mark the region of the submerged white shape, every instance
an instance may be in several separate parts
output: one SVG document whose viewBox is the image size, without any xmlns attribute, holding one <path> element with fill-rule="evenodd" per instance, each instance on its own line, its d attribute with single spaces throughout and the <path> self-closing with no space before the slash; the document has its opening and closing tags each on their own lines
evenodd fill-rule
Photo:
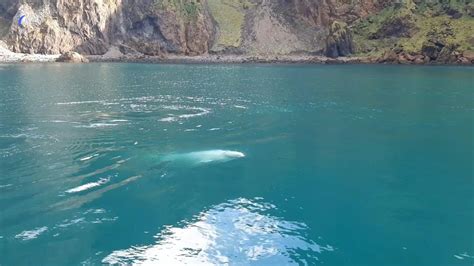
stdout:
<svg viewBox="0 0 474 266">
<path fill-rule="evenodd" d="M 32 230 L 27 230 L 20 233 L 15 236 L 15 238 L 20 239 L 25 241 L 27 240 L 31 240 L 36 238 L 44 232 L 48 230 L 48 227 L 44 226 L 42 227 L 36 228 Z"/>
<path fill-rule="evenodd" d="M 117 126 L 120 124 L 112 123 L 92 123 L 88 125 L 86 125 L 74 126 L 77 128 L 97 128 L 112 127 Z"/>
<path fill-rule="evenodd" d="M 244 153 L 238 151 L 224 150 L 208 150 L 206 151 L 201 151 L 179 154 L 175 154 L 169 155 L 164 157 L 164 161 L 181 162 L 195 164 L 201 164 L 215 162 L 225 162 L 236 159 L 245 157 Z"/>
<path fill-rule="evenodd" d="M 160 119 L 159 120 L 159 121 L 164 122 L 171 122 L 176 121 L 176 118 L 174 117 L 168 117 Z"/>
<path fill-rule="evenodd" d="M 103 185 L 110 181 L 110 178 L 101 178 L 99 181 L 95 182 L 88 183 L 68 190 L 67 189 L 66 193 L 75 193 L 83 191 L 96 187 Z"/>
</svg>

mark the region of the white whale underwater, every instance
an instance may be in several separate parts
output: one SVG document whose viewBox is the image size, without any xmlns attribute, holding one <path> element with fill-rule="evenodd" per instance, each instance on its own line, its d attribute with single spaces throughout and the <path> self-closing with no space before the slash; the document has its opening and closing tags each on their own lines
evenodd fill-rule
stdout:
<svg viewBox="0 0 474 266">
<path fill-rule="evenodd" d="M 238 151 L 224 150 L 208 150 L 204 151 L 199 151 L 186 153 L 174 154 L 167 155 L 160 159 L 163 162 L 170 162 L 182 164 L 182 163 L 189 164 L 193 166 L 202 164 L 222 162 L 226 162 L 237 159 L 245 157 L 244 153 Z"/>
<path fill-rule="evenodd" d="M 209 150 L 184 153 L 177 153 L 165 155 L 154 155 L 143 160 L 143 156 L 140 160 L 138 164 L 132 164 L 132 169 L 143 169 L 165 171 L 170 168 L 183 168 L 194 167 L 206 164 L 215 163 L 221 163 L 245 157 L 244 153 L 238 151 L 224 150 Z M 123 186 L 142 178 L 144 173 L 140 172 L 139 174 L 125 179 L 116 183 L 108 184 L 111 178 L 103 178 L 98 181 L 85 184 L 64 191 L 69 194 L 84 193 L 92 189 L 98 189 L 88 193 L 73 198 L 69 198 L 64 201 L 49 206 L 53 209 L 66 210 L 80 207 L 89 202 L 101 197 L 105 193 Z M 152 164 L 158 162 L 158 164 L 152 167 L 147 167 Z"/>
</svg>

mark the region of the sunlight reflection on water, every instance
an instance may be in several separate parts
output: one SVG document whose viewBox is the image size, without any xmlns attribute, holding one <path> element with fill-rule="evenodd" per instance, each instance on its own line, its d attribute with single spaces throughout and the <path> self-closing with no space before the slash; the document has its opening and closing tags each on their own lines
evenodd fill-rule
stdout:
<svg viewBox="0 0 474 266">
<path fill-rule="evenodd" d="M 318 260 L 316 255 L 326 251 L 334 251 L 333 247 L 326 245 L 320 245 L 305 237 L 305 231 L 309 229 L 304 223 L 287 221 L 266 213 L 277 208 L 273 204 L 262 202 L 261 198 L 249 199 L 239 198 L 215 206 L 210 209 L 199 214 L 190 222 L 184 222 L 182 227 L 168 227 L 155 236 L 156 243 L 145 246 L 133 246 L 127 249 L 115 251 L 103 259 L 102 263 L 121 264 L 161 264 L 165 265 L 180 264 L 223 264 L 227 263 L 246 264 L 250 262 L 262 264 L 306 264 Z"/>
</svg>

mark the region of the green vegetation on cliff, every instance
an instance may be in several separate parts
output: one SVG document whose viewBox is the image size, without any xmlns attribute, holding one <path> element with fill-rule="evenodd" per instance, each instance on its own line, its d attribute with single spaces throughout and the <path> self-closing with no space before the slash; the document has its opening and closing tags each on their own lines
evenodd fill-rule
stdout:
<svg viewBox="0 0 474 266">
<path fill-rule="evenodd" d="M 200 0 L 155 0 L 155 8 L 162 10 L 172 11 L 177 13 L 188 19 L 191 19 L 196 17 L 201 9 L 203 8 Z"/>
<path fill-rule="evenodd" d="M 244 22 L 245 16 L 245 10 L 253 5 L 247 0 L 208 0 L 208 4 L 210 9 L 211 14 L 216 21 L 218 25 L 219 30 L 219 34 L 216 45 L 221 47 L 217 47 L 217 49 L 228 47 L 240 47 L 242 40 L 242 30 Z"/>
<path fill-rule="evenodd" d="M 430 4 L 424 3 L 416 4 L 412 1 L 409 1 L 404 4 L 393 5 L 386 8 L 378 13 L 356 22 L 352 27 L 354 34 L 354 41 L 356 45 L 358 54 L 375 56 L 380 55 L 387 51 L 395 48 L 408 53 L 416 54 L 421 53 L 424 45 L 429 42 L 440 42 L 445 46 L 449 46 L 461 51 L 472 50 L 474 46 L 474 6 L 462 0 L 456 0 L 443 3 L 434 3 Z"/>
</svg>

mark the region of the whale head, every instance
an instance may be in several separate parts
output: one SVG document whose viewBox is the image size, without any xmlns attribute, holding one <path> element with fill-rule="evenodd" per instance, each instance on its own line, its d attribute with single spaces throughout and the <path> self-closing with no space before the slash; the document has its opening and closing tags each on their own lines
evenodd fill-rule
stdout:
<svg viewBox="0 0 474 266">
<path fill-rule="evenodd" d="M 245 157 L 245 154 L 241 152 L 235 151 L 221 151 L 223 152 L 223 156 L 225 157 L 232 158 L 241 158 Z"/>
<path fill-rule="evenodd" d="M 245 154 L 241 152 L 236 151 L 224 150 L 210 150 L 206 151 L 194 152 L 188 154 L 189 157 L 197 163 L 203 163 L 220 162 L 224 162 L 236 159 L 245 157 Z"/>
</svg>

